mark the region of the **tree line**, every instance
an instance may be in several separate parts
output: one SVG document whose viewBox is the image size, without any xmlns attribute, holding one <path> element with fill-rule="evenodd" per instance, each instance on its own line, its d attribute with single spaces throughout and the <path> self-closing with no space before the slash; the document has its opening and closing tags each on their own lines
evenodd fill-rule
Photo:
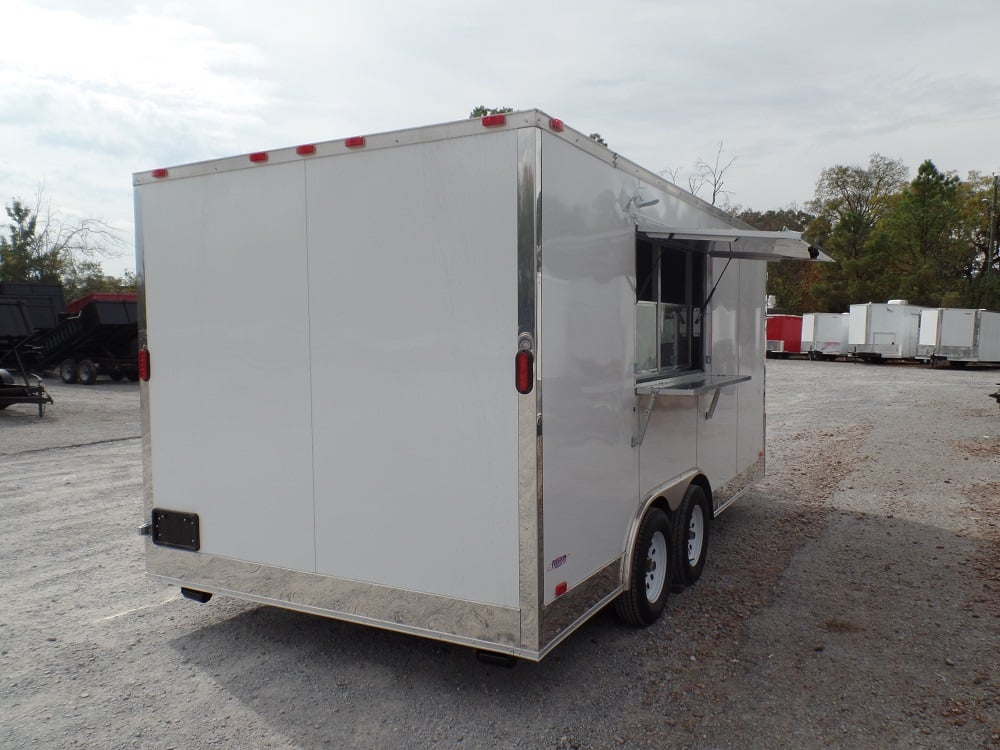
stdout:
<svg viewBox="0 0 1000 750">
<path fill-rule="evenodd" d="M 847 312 L 851 304 L 901 299 L 923 306 L 1000 309 L 1000 212 L 997 207 L 1000 178 L 971 172 L 964 181 L 952 172 L 941 172 L 930 159 L 922 162 L 913 181 L 902 161 L 874 153 L 866 166 L 835 165 L 821 171 L 813 198 L 804 207 L 760 211 L 724 205 L 733 215 L 760 230 L 779 231 L 785 228 L 801 232 L 806 240 L 823 248 L 836 263 L 770 263 L 766 293 L 775 295 L 781 312 Z M 729 200 L 730 192 L 724 188 L 726 174 L 736 158 L 723 158 L 724 144 L 720 143 L 713 162 L 697 159 L 694 173 L 688 177 L 688 190 L 697 196 L 707 186 L 711 205 Z M 488 108 L 481 105 L 471 110 L 470 118 L 513 111 L 510 107 Z M 680 169 L 669 169 L 660 173 L 676 184 Z M 603 145 L 608 145 L 598 133 L 589 136 Z"/>
<path fill-rule="evenodd" d="M 67 301 L 96 292 L 136 291 L 135 274 L 127 270 L 121 278 L 105 274 L 100 261 L 121 244 L 121 239 L 109 225 L 96 219 L 65 221 L 46 208 L 41 193 L 33 209 L 20 199 L 13 199 L 4 207 L 9 223 L 0 229 L 0 281 L 62 284 Z"/>
<path fill-rule="evenodd" d="M 955 174 L 942 172 L 929 160 L 922 162 L 913 180 L 908 180 L 908 170 L 901 161 L 874 154 L 866 167 L 837 165 L 821 171 L 814 197 L 803 210 L 737 211 L 735 216 L 762 230 L 790 229 L 802 232 L 805 239 L 823 248 L 837 263 L 813 264 L 776 263 L 769 266 L 768 293 L 776 296 L 781 312 L 847 312 L 850 304 L 901 299 L 924 306 L 1000 309 L 1000 264 L 996 250 L 998 237 L 998 178 L 971 172 L 964 181 Z"/>
<path fill-rule="evenodd" d="M 951 172 L 940 172 L 930 159 L 921 164 L 914 179 L 908 180 L 908 168 L 900 161 L 874 153 L 865 167 L 838 165 L 821 170 L 814 196 L 804 207 L 761 211 L 729 207 L 733 215 L 758 229 L 802 231 L 804 239 L 823 248 L 837 263 L 770 263 L 767 292 L 776 296 L 780 311 L 790 313 L 847 311 L 852 303 L 901 299 L 924 306 L 1000 309 L 1000 218 L 997 177 L 971 172 L 964 181 Z M 122 241 L 107 224 L 90 218 L 73 223 L 61 221 L 46 209 L 40 193 L 35 209 L 14 198 L 5 208 L 9 223 L 0 229 L 0 281 L 27 281 L 63 284 L 68 300 L 97 291 L 134 291 L 136 279 L 131 271 L 118 278 L 104 273 L 100 260 Z M 707 178 L 690 189 L 695 194 L 707 179 L 711 183 L 713 199 L 728 192 L 721 189 L 723 177 L 733 161 L 721 162 L 722 144 Z M 477 106 L 469 117 L 510 112 L 511 108 Z M 604 144 L 599 133 L 589 137 Z"/>
</svg>

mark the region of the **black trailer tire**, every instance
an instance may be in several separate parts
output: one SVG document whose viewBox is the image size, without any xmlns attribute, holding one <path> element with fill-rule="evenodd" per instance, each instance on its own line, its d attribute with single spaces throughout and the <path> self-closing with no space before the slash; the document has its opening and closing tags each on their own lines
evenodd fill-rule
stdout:
<svg viewBox="0 0 1000 750">
<path fill-rule="evenodd" d="M 138 382 L 139 378 L 138 374 L 130 371 L 126 375 L 127 379 L 131 382 Z"/>
<path fill-rule="evenodd" d="M 626 623 L 642 627 L 650 625 L 657 621 L 665 608 L 670 589 L 671 555 L 672 534 L 669 519 L 664 511 L 654 507 L 647 512 L 641 523 L 634 545 L 629 576 L 630 589 L 622 592 L 615 601 L 616 614 Z"/>
<path fill-rule="evenodd" d="M 82 384 L 87 385 L 93 385 L 97 378 L 97 369 L 94 363 L 88 359 L 82 359 L 77 366 L 77 381 Z"/>
<path fill-rule="evenodd" d="M 688 487 L 681 504 L 676 512 L 674 523 L 675 536 L 674 541 L 675 581 L 684 585 L 690 585 L 696 582 L 700 577 L 707 558 L 711 514 L 708 498 L 703 488 L 695 483 Z"/>
<path fill-rule="evenodd" d="M 123 380 L 124 374 L 120 371 L 114 371 L 110 373 L 109 372 L 109 376 L 112 381 L 119 382 Z"/>
<path fill-rule="evenodd" d="M 64 383 L 69 384 L 75 383 L 77 380 L 77 364 L 75 360 L 68 358 L 60 362 L 59 371 L 60 377 Z"/>
<path fill-rule="evenodd" d="M 0 410 L 3 410 L 9 407 L 12 404 L 6 403 L 0 403 Z"/>
</svg>

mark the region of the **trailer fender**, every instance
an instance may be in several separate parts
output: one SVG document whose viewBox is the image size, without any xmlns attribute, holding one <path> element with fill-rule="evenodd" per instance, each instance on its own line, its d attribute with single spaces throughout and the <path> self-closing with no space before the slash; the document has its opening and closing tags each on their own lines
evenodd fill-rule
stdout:
<svg viewBox="0 0 1000 750">
<path fill-rule="evenodd" d="M 709 499 L 708 508 L 712 507 L 711 499 L 712 495 L 710 484 L 704 474 L 696 467 L 666 482 L 644 496 L 638 504 L 626 530 L 619 576 L 624 590 L 628 591 L 631 587 L 630 574 L 636 539 L 643 519 L 651 507 L 660 507 L 671 519 L 680 506 L 690 485 L 696 483 L 700 485 Z"/>
</svg>

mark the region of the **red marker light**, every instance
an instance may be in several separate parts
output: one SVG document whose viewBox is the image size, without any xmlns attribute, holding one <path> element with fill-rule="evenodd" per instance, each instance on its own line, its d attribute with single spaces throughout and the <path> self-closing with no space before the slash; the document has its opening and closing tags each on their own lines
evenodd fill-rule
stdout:
<svg viewBox="0 0 1000 750">
<path fill-rule="evenodd" d="M 150 355 L 148 350 L 145 347 L 138 352 L 138 373 L 141 380 L 145 382 L 149 381 L 151 373 L 150 364 Z"/>
<path fill-rule="evenodd" d="M 482 119 L 482 123 L 484 127 L 496 127 L 506 125 L 506 116 L 502 114 L 485 115 Z"/>
<path fill-rule="evenodd" d="M 356 136 L 345 139 L 345 146 L 349 148 L 353 148 L 362 147 L 366 145 L 366 141 L 365 137 L 361 136 Z"/>
<path fill-rule="evenodd" d="M 551 118 L 549 124 L 551 130 L 555 132 L 564 132 L 564 123 L 561 119 L 555 118 Z"/>
<path fill-rule="evenodd" d="M 268 156 L 267 152 L 256 152 L 249 154 L 249 160 L 254 163 L 262 163 L 268 161 Z"/>
<path fill-rule="evenodd" d="M 155 178 L 164 178 L 168 176 L 168 170 L 165 168 L 159 168 L 152 170 L 152 176 Z"/>
<path fill-rule="evenodd" d="M 304 144 L 296 147 L 296 153 L 301 156 L 312 155 L 316 153 L 316 146 L 313 144 Z"/>
<path fill-rule="evenodd" d="M 534 358 L 532 353 L 527 350 L 520 350 L 515 357 L 515 386 L 517 391 L 522 394 L 527 394 L 531 392 L 534 380 L 533 365 Z"/>
<path fill-rule="evenodd" d="M 557 597 L 565 594 L 568 588 L 567 582 L 564 581 L 557 584 L 555 588 L 555 594 Z"/>
</svg>

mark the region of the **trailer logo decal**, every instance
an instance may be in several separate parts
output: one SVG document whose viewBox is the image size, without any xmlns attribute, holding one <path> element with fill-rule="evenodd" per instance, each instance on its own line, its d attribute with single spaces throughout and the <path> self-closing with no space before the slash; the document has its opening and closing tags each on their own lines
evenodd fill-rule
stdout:
<svg viewBox="0 0 1000 750">
<path fill-rule="evenodd" d="M 548 567 L 548 571 L 553 571 L 557 569 L 566 563 L 568 558 L 568 554 L 565 554 L 558 557 L 551 561 Z"/>
</svg>

